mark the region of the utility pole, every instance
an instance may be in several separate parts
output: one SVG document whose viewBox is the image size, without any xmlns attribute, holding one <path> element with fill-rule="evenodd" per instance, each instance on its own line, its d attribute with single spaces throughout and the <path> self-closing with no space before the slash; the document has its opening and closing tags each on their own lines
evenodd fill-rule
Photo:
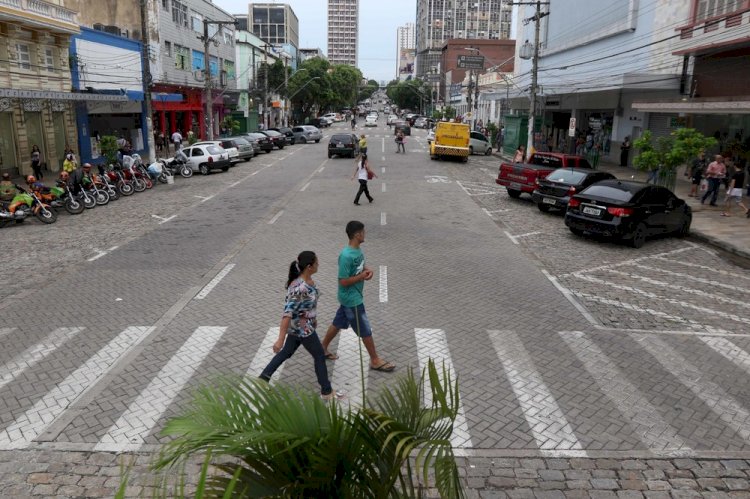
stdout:
<svg viewBox="0 0 750 499">
<path fill-rule="evenodd" d="M 146 119 L 146 142 L 149 152 L 149 156 L 152 161 L 156 159 L 156 152 L 154 140 L 153 125 L 153 117 L 151 91 L 152 76 L 150 70 L 150 56 L 148 22 L 148 8 L 147 4 L 149 0 L 140 0 L 141 26 L 141 39 L 143 56 L 143 71 L 144 103 Z"/>
<path fill-rule="evenodd" d="M 269 73 L 270 68 L 268 62 L 268 44 L 264 43 L 264 91 L 264 124 L 266 129 L 270 128 L 270 122 L 269 101 Z"/>
<path fill-rule="evenodd" d="M 470 113 L 471 112 L 472 106 L 472 93 L 473 89 L 472 84 L 472 80 L 473 70 L 469 70 L 469 79 L 467 97 L 467 109 Z M 471 129 L 471 117 L 470 119 L 470 123 L 469 124 Z"/>
<path fill-rule="evenodd" d="M 237 27 L 238 21 L 210 21 L 204 18 L 203 23 L 203 33 L 202 40 L 204 44 L 205 70 L 204 74 L 205 78 L 205 100 L 207 127 L 207 135 L 206 140 L 213 140 L 214 125 L 212 107 L 213 109 L 212 84 L 210 66 L 210 57 L 209 48 L 212 37 L 208 37 L 208 28 L 209 24 L 217 25 L 217 29 L 215 35 L 219 33 L 222 25 L 233 25 Z M 221 70 L 217 65 L 217 76 L 219 76 Z"/>
<path fill-rule="evenodd" d="M 284 57 L 284 90 L 286 93 L 288 86 L 288 62 L 286 57 Z M 284 121 L 283 125 L 288 127 L 288 123 L 289 103 L 286 97 L 284 100 L 285 107 L 284 112 Z"/>
</svg>

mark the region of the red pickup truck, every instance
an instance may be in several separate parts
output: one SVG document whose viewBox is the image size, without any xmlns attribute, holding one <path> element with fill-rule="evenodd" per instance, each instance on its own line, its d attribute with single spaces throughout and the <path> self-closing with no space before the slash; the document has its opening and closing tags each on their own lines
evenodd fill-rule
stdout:
<svg viewBox="0 0 750 499">
<path fill-rule="evenodd" d="M 584 156 L 550 152 L 537 152 L 532 154 L 527 163 L 501 163 L 496 183 L 505 186 L 510 197 L 517 198 L 524 192 L 531 194 L 538 186 L 537 180 L 546 178 L 550 173 L 559 168 L 593 168 Z"/>
</svg>

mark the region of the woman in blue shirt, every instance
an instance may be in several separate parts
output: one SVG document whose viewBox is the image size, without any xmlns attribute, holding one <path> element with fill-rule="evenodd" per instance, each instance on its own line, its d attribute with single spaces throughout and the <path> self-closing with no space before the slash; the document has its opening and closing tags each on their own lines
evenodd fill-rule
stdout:
<svg viewBox="0 0 750 499">
<path fill-rule="evenodd" d="M 318 271 L 318 259 L 313 251 L 303 251 L 290 266 L 288 275 L 286 301 L 279 331 L 279 337 L 273 346 L 273 350 L 276 354 L 259 376 L 262 380 L 269 381 L 273 374 L 301 345 L 313 356 L 316 375 L 321 388 L 321 397 L 326 400 L 332 399 L 334 395 L 328 375 L 324 350 L 316 331 L 317 321 L 317 303 L 319 292 L 311 276 Z"/>
</svg>

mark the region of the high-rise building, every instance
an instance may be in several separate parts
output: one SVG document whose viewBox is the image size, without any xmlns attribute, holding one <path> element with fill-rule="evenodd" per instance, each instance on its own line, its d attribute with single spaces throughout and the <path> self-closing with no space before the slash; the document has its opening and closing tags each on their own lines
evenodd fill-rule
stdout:
<svg viewBox="0 0 750 499">
<path fill-rule="evenodd" d="M 432 67 L 438 65 L 442 47 L 448 39 L 510 39 L 512 6 L 504 4 L 501 0 L 484 0 L 480 2 L 473 0 L 417 0 L 416 31 L 417 75 L 421 76 L 429 72 Z"/>
<path fill-rule="evenodd" d="M 415 32 L 415 26 L 412 22 L 397 28 L 397 77 L 403 79 L 409 75 L 413 74 L 414 58 L 416 45 Z"/>
<path fill-rule="evenodd" d="M 358 63 L 358 8 L 359 0 L 328 0 L 328 58 L 331 64 L 348 64 L 356 67 Z"/>
<path fill-rule="evenodd" d="M 249 14 L 248 27 L 251 32 L 273 46 L 279 46 L 290 45 L 294 47 L 296 51 L 299 47 L 299 22 L 297 16 L 288 4 L 266 3 L 249 3 Z"/>
</svg>

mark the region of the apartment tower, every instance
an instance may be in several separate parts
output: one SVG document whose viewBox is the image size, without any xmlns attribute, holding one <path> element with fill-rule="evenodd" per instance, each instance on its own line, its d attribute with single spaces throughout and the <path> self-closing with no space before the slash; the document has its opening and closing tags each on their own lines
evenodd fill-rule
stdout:
<svg viewBox="0 0 750 499">
<path fill-rule="evenodd" d="M 348 64 L 356 67 L 358 62 L 358 8 L 359 0 L 328 0 L 328 58 L 331 64 Z"/>
<path fill-rule="evenodd" d="M 406 25 L 397 28 L 397 52 L 396 56 L 397 62 L 397 77 L 401 78 L 405 78 L 405 73 L 412 74 L 415 55 L 416 42 L 415 37 L 415 27 L 414 23 L 406 23 Z M 411 63 L 411 69 L 409 66 Z"/>
</svg>

